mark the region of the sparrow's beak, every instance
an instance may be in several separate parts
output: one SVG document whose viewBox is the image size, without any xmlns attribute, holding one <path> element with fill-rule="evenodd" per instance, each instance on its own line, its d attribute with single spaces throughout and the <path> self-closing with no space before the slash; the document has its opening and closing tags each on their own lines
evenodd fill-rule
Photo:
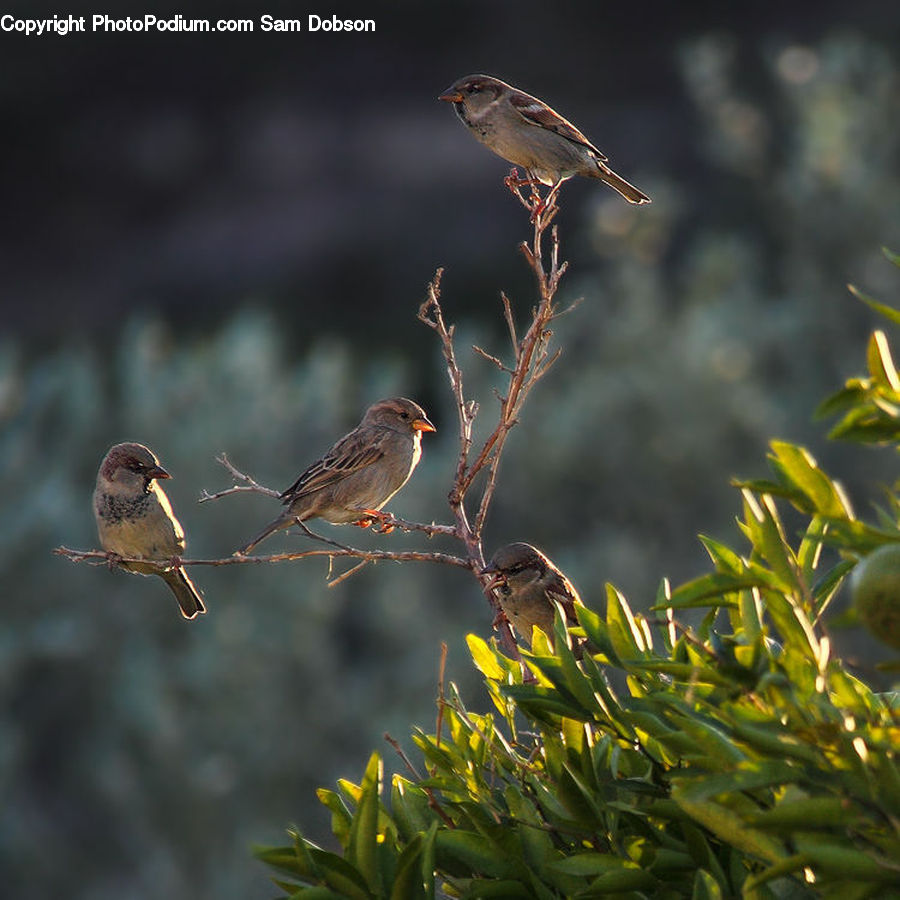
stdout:
<svg viewBox="0 0 900 900">
<path fill-rule="evenodd" d="M 437 98 L 442 101 L 455 103 L 464 101 L 463 95 L 458 90 L 448 89 Z"/>
<path fill-rule="evenodd" d="M 503 572 L 496 567 L 493 563 L 490 563 L 481 570 L 481 575 L 491 575 L 493 576 L 487 585 L 485 590 L 492 591 L 497 587 L 505 584 L 506 578 Z"/>
<path fill-rule="evenodd" d="M 170 479 L 171 475 L 163 468 L 158 464 L 147 469 L 145 474 L 148 479 Z"/>
<path fill-rule="evenodd" d="M 420 432 L 436 432 L 436 427 L 425 417 L 413 420 L 412 425 L 413 429 Z"/>
</svg>

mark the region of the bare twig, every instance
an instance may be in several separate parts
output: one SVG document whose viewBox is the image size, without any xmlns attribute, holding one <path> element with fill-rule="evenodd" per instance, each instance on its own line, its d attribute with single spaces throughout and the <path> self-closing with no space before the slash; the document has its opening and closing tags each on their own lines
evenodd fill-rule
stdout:
<svg viewBox="0 0 900 900">
<path fill-rule="evenodd" d="M 342 557 L 362 559 L 370 562 L 387 561 L 403 562 L 407 561 L 430 562 L 468 569 L 473 569 L 471 561 L 458 556 L 440 552 L 368 550 L 346 546 L 332 542 L 331 549 L 319 549 L 254 556 L 234 556 L 212 559 L 197 559 L 185 558 L 175 561 L 182 566 L 209 566 L 213 567 L 282 562 L 288 562 L 311 557 Z M 74 562 L 85 562 L 91 565 L 109 565 L 111 555 L 101 550 L 82 551 L 60 546 L 52 551 L 57 555 L 63 556 Z M 115 560 L 115 564 L 139 562 L 145 565 L 158 567 L 161 572 L 171 567 L 173 561 L 167 560 L 156 561 L 140 558 L 122 557 Z"/>
<path fill-rule="evenodd" d="M 511 374 L 515 371 L 504 364 L 499 358 L 491 354 L 490 354 L 479 346 L 473 344 L 472 348 L 474 352 L 493 364 L 499 369 L 507 374 Z"/>
<path fill-rule="evenodd" d="M 235 481 L 244 482 L 242 486 L 236 485 L 232 487 L 212 494 L 204 490 L 200 498 L 201 503 L 217 499 L 231 494 L 253 492 L 277 498 L 281 498 L 281 492 L 261 485 L 250 476 L 237 469 L 228 459 L 224 451 L 216 460 L 227 469 Z"/>
<path fill-rule="evenodd" d="M 504 309 L 504 317 L 508 327 L 513 350 L 516 351 L 518 345 L 518 341 L 516 329 L 510 301 L 505 292 L 501 292 L 501 298 Z"/>
<path fill-rule="evenodd" d="M 353 575 L 358 571 L 367 565 L 370 561 L 364 559 L 340 575 L 334 578 L 330 578 L 327 583 L 327 587 L 331 588 L 335 587 Z"/>
<path fill-rule="evenodd" d="M 419 523 L 406 520 L 389 513 L 382 512 L 383 518 L 383 525 L 390 527 L 395 527 L 407 532 L 414 531 L 419 531 L 424 533 L 431 537 L 438 535 L 453 537 L 457 536 L 455 526 L 435 523 Z"/>
</svg>

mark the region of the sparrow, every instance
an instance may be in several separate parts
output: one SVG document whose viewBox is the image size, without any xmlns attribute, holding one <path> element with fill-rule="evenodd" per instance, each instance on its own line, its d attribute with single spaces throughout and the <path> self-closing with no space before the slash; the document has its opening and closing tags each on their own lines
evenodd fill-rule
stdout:
<svg viewBox="0 0 900 900">
<path fill-rule="evenodd" d="M 291 525 L 318 517 L 332 524 L 355 524 L 365 527 L 379 517 L 379 511 L 405 484 L 420 460 L 422 433 L 437 431 L 420 405 L 406 398 L 393 398 L 379 401 L 368 408 L 358 426 L 342 438 L 321 458 L 308 467 L 280 496 L 286 510 L 236 553 L 244 556 L 268 536 Z"/>
<path fill-rule="evenodd" d="M 141 558 L 169 564 L 183 554 L 186 546 L 184 530 L 174 515 L 168 497 L 157 482 L 171 477 L 151 450 L 139 443 L 119 443 L 109 449 L 99 468 L 93 499 L 93 506 L 101 545 L 108 553 L 127 558 Z M 182 566 L 171 564 L 164 568 L 134 562 L 122 562 L 120 566 L 133 573 L 160 576 L 172 591 L 185 618 L 191 619 L 207 611 L 199 594 Z"/>
<path fill-rule="evenodd" d="M 502 158 L 525 169 L 531 180 L 551 186 L 551 196 L 565 180 L 577 175 L 603 180 L 632 204 L 650 203 L 650 198 L 606 166 L 607 157 L 590 142 L 577 128 L 542 101 L 496 78 L 485 75 L 469 75 L 457 81 L 437 99 L 452 103 L 459 118 L 478 140 Z"/>
<path fill-rule="evenodd" d="M 503 612 L 517 633 L 531 644 L 533 626 L 539 627 L 552 642 L 556 601 L 561 604 L 568 627 L 576 625 L 575 604 L 582 601 L 572 583 L 546 555 L 529 543 L 515 542 L 498 549 L 481 573 L 494 575 L 487 587 L 493 591 Z"/>
</svg>

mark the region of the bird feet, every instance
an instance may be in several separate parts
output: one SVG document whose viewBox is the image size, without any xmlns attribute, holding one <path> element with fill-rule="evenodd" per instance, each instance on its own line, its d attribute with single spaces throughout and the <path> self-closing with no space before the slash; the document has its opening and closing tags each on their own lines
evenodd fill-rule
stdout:
<svg viewBox="0 0 900 900">
<path fill-rule="evenodd" d="M 530 177 L 522 178 L 519 174 L 517 167 L 512 167 L 509 173 L 504 179 L 504 183 L 513 193 L 518 193 L 519 188 L 526 186 L 536 186 L 539 182 L 535 179 Z"/>
<path fill-rule="evenodd" d="M 517 168 L 513 167 L 505 178 L 504 183 L 530 213 L 530 223 L 535 223 L 554 205 L 557 192 L 560 182 L 552 187 L 545 199 L 541 197 L 539 186 L 542 182 L 528 173 L 526 178 L 521 177 Z M 523 195 L 521 188 L 530 187 L 528 196 Z"/>
<path fill-rule="evenodd" d="M 371 527 L 373 532 L 383 534 L 388 534 L 394 530 L 395 526 L 388 521 L 393 517 L 389 515 L 376 510 L 364 509 L 360 511 L 365 514 L 358 520 L 352 523 L 357 526 L 363 528 Z"/>
</svg>

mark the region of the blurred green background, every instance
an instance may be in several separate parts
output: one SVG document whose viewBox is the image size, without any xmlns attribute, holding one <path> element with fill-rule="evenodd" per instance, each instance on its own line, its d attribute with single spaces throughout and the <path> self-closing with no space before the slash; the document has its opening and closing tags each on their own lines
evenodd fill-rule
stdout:
<svg viewBox="0 0 900 900">
<path fill-rule="evenodd" d="M 495 373 L 467 347 L 507 352 L 498 292 L 507 290 L 523 323 L 534 300 L 531 277 L 515 248 L 530 232 L 525 214 L 501 184 L 508 167 L 468 136 L 437 94 L 463 73 L 488 70 L 544 98 L 592 137 L 618 171 L 652 195 L 654 204 L 635 210 L 598 183 L 570 182 L 562 191 L 563 301 L 586 300 L 556 328 L 563 358 L 536 390 L 510 442 L 488 528 L 488 551 L 509 539 L 535 542 L 570 574 L 588 604 L 598 605 L 610 580 L 640 609 L 651 603 L 661 576 L 683 581 L 706 566 L 697 532 L 735 539 L 733 475 L 762 476 L 771 436 L 806 444 L 863 510 L 897 474 L 893 454 L 829 445 L 810 413 L 822 398 L 863 367 L 864 339 L 877 320 L 845 290 L 848 280 L 888 302 L 900 303 L 900 282 L 878 248 L 900 246 L 900 16 L 885 2 L 754 4 L 752 13 L 705 5 L 456 2 L 438 22 L 417 3 L 368 4 L 376 35 L 94 35 L 34 38 L 0 33 L 3 222 L 0 226 L 0 692 L 0 879 L 7 897 L 269 897 L 267 874 L 248 854 L 251 841 L 278 843 L 288 822 L 325 841 L 329 822 L 313 790 L 359 772 L 369 750 L 433 720 L 440 642 L 449 644 L 448 674 L 479 705 L 463 635 L 490 632 L 491 611 L 466 573 L 422 565 L 377 565 L 329 591 L 324 561 L 192 570 L 211 611 L 187 624 L 161 583 L 53 557 L 54 546 L 95 547 L 90 499 L 98 463 L 113 441 L 148 442 L 175 477 L 166 486 L 195 557 L 225 556 L 275 513 L 266 498 L 234 497 L 198 506 L 199 493 L 228 486 L 219 451 L 269 486 L 283 488 L 378 398 L 402 393 L 421 401 L 438 427 L 411 482 L 389 507 L 404 518 L 443 521 L 456 453 L 455 421 L 437 341 L 414 317 L 434 268 L 445 265 L 444 308 L 455 323 L 468 393 L 482 403 L 481 428 L 493 421 Z M 868 667 L 888 653 L 853 630 L 834 633 L 839 650 Z M 431 549 L 421 536 L 373 536 L 321 527 L 341 540 Z M 237 6 L 205 4 L 189 15 L 257 16 Z M 303 538 L 278 535 L 270 549 L 305 547 Z"/>
</svg>

